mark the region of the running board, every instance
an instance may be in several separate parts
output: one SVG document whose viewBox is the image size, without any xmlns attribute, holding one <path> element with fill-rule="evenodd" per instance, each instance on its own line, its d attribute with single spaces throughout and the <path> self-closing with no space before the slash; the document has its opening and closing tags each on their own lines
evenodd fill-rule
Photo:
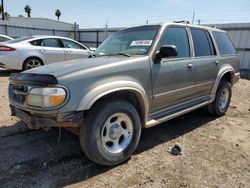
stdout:
<svg viewBox="0 0 250 188">
<path fill-rule="evenodd" d="M 211 103 L 213 100 L 209 101 L 207 101 L 199 104 L 190 108 L 188 108 L 184 110 L 178 112 L 161 118 L 157 119 L 153 119 L 147 122 L 146 123 L 143 127 L 145 128 L 149 128 L 160 124 L 164 122 L 177 117 L 192 111 L 207 105 Z"/>
</svg>

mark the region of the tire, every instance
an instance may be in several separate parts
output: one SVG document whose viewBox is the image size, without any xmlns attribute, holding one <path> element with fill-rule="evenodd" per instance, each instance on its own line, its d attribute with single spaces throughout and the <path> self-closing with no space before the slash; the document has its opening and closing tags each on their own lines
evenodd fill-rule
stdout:
<svg viewBox="0 0 250 188">
<path fill-rule="evenodd" d="M 227 111 L 231 101 L 232 92 L 232 88 L 230 82 L 226 80 L 221 80 L 220 84 L 219 85 L 216 93 L 215 100 L 214 102 L 208 105 L 208 109 L 209 111 L 212 115 L 223 116 L 226 112 Z"/>
<path fill-rule="evenodd" d="M 129 158 L 137 147 L 140 138 L 141 130 L 141 123 L 139 115 L 136 109 L 129 103 L 125 101 L 121 100 L 106 100 L 96 105 L 87 113 L 85 118 L 84 123 L 80 128 L 80 143 L 83 150 L 87 157 L 91 160 L 101 165 L 108 166 L 112 166 L 117 165 L 123 162 Z"/>
<path fill-rule="evenodd" d="M 25 61 L 23 65 L 23 71 L 38 67 L 39 67 L 44 65 L 42 61 L 43 60 L 38 59 L 40 58 L 31 57 L 33 58 L 29 58 L 26 60 Z"/>
</svg>

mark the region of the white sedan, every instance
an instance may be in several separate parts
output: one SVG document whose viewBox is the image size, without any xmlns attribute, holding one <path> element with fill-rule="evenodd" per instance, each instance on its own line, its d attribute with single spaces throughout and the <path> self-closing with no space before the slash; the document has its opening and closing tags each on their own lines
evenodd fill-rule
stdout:
<svg viewBox="0 0 250 188">
<path fill-rule="evenodd" d="M 14 39 L 10 37 L 5 35 L 0 35 L 0 42 L 3 42 L 8 41 Z"/>
<path fill-rule="evenodd" d="M 8 69 L 21 70 L 25 70 L 30 69 L 44 65 L 52 63 L 89 57 L 93 52 L 87 47 L 78 42 L 68 38 L 56 36 L 34 36 L 30 37 L 24 37 L 12 40 L 6 42 L 0 43 L 0 67 Z"/>
</svg>

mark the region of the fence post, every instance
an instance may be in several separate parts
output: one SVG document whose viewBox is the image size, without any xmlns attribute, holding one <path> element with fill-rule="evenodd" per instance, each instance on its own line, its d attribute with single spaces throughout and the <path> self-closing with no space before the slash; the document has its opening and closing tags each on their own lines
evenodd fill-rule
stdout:
<svg viewBox="0 0 250 188">
<path fill-rule="evenodd" d="M 53 34 L 55 37 L 55 29 L 53 29 Z"/>
<path fill-rule="evenodd" d="M 99 42 L 99 30 L 97 30 L 96 33 L 96 48 L 98 48 Z"/>
<path fill-rule="evenodd" d="M 3 25 L 5 26 L 5 35 L 8 35 L 7 24 Z"/>
<path fill-rule="evenodd" d="M 78 34 L 78 36 L 79 40 L 77 41 L 81 42 L 81 33 L 79 29 Z"/>
<path fill-rule="evenodd" d="M 77 35 L 77 23 L 75 21 L 74 26 L 74 40 L 78 40 L 76 39 Z"/>
</svg>

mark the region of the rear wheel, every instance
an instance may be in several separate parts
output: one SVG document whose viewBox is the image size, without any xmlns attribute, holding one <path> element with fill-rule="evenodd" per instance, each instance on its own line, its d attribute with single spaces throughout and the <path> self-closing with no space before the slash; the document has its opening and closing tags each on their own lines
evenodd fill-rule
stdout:
<svg viewBox="0 0 250 188">
<path fill-rule="evenodd" d="M 208 109 L 211 114 L 215 115 L 220 116 L 224 115 L 226 111 L 227 111 L 231 101 L 232 91 L 231 85 L 229 81 L 225 80 L 221 80 L 221 81 L 218 87 L 216 94 L 215 101 L 208 106 Z"/>
<path fill-rule="evenodd" d="M 97 163 L 102 165 L 111 166 L 119 164 L 123 162 L 129 158 L 135 150 L 140 138 L 141 129 L 141 125 L 140 120 L 138 113 L 134 107 L 129 103 L 125 101 L 121 100 L 109 100 L 100 103 L 95 106 L 87 113 L 86 118 L 83 124 L 80 129 L 80 143 L 85 154 L 93 161 Z"/>
<path fill-rule="evenodd" d="M 38 58 L 31 58 L 27 59 L 24 63 L 23 68 L 23 70 L 27 70 L 42 66 L 43 64 L 43 62 Z"/>
</svg>

